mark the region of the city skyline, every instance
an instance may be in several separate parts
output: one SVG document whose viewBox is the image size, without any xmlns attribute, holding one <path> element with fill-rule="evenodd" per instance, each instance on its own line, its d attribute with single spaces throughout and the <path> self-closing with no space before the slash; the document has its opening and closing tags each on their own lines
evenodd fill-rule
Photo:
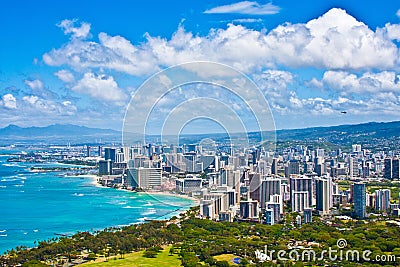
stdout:
<svg viewBox="0 0 400 267">
<path fill-rule="evenodd" d="M 1 35 L 0 66 L 0 110 L 4 114 L 0 120 L 0 127 L 15 124 L 21 126 L 43 126 L 62 122 L 101 128 L 121 129 L 125 111 L 131 96 L 143 82 L 157 72 L 173 65 L 193 61 L 214 61 L 234 67 L 256 82 L 268 102 L 278 129 L 360 123 L 364 122 L 397 120 L 399 114 L 400 94 L 399 75 L 400 5 L 387 0 L 379 5 L 371 1 L 363 2 L 362 6 L 344 1 L 313 1 L 307 4 L 287 1 L 262 2 L 240 1 L 225 1 L 201 3 L 181 3 L 173 7 L 160 1 L 148 3 L 125 3 L 117 1 L 110 5 L 105 2 L 96 5 L 92 2 L 79 3 L 74 1 L 68 4 L 39 2 L 22 4 L 17 1 L 5 4 L 0 21 L 5 26 Z M 198 97 L 195 88 L 184 88 L 175 94 L 167 95 L 159 109 L 168 112 L 178 104 L 167 97 L 177 98 L 182 102 Z M 220 131 L 219 127 L 212 123 L 205 127 L 203 122 L 193 126 L 199 132 L 203 129 Z M 234 97 L 222 95 L 238 111 L 241 107 Z"/>
</svg>

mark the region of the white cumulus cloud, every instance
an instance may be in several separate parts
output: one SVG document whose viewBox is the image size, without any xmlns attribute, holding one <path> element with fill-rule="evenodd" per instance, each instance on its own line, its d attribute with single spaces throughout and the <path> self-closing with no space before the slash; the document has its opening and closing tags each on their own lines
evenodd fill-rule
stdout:
<svg viewBox="0 0 400 267">
<path fill-rule="evenodd" d="M 95 98 L 116 102 L 114 101 L 124 101 L 128 100 L 126 95 L 118 86 L 118 85 L 112 76 L 107 76 L 103 74 L 97 75 L 90 73 L 85 73 L 82 79 L 78 81 L 76 85 L 72 87 L 72 90 L 79 93 L 84 93 L 90 95 Z"/>
<path fill-rule="evenodd" d="M 279 13 L 280 9 L 280 7 L 276 6 L 271 3 L 264 4 L 260 4 L 254 1 L 240 1 L 242 2 L 233 3 L 233 4 L 218 6 L 207 10 L 203 13 L 209 14 L 213 14 L 232 13 L 238 14 L 259 15 L 267 15 Z"/>
<path fill-rule="evenodd" d="M 91 26 L 89 23 L 83 22 L 80 23 L 80 26 L 76 27 L 77 21 L 77 19 L 70 20 L 66 19 L 57 24 L 57 26 L 64 30 L 64 34 L 71 34 L 72 38 L 85 38 L 89 35 Z"/>
<path fill-rule="evenodd" d="M 202 36 L 186 31 L 181 25 L 170 39 L 145 35 L 146 41 L 136 45 L 121 36 L 111 36 L 105 33 L 98 34 L 99 42 L 73 39 L 59 49 L 55 49 L 43 55 L 43 59 L 46 64 L 53 66 L 67 65 L 78 71 L 87 72 L 94 68 L 102 68 L 126 73 L 138 76 L 152 74 L 161 68 L 185 62 L 200 60 L 221 62 L 237 68 L 247 73 L 259 70 L 280 66 L 292 68 L 303 67 L 310 67 L 324 69 L 349 70 L 366 70 L 373 69 L 384 70 L 398 68 L 399 58 L 399 51 L 393 40 L 399 38 L 399 25 L 388 25 L 383 29 L 371 30 L 362 22 L 358 21 L 344 10 L 335 7 L 320 17 L 305 23 L 280 25 L 268 32 L 264 30 L 259 31 L 247 28 L 241 25 L 228 24 L 225 29 L 211 29 L 207 35 Z"/>
<path fill-rule="evenodd" d="M 24 108 L 26 112 L 28 112 L 33 116 L 39 116 L 37 117 L 43 116 L 40 114 L 47 114 L 52 117 L 55 117 L 68 115 L 72 115 L 76 114 L 77 108 L 69 101 L 64 101 L 63 103 L 59 103 L 55 101 L 47 99 L 44 99 L 36 95 L 28 95 L 21 98 L 26 104 Z"/>
<path fill-rule="evenodd" d="M 60 70 L 53 74 L 57 77 L 62 81 L 66 83 L 71 83 L 75 81 L 74 75 L 69 71 L 67 70 Z"/>
<path fill-rule="evenodd" d="M 43 82 L 41 80 L 37 79 L 33 80 L 25 80 L 25 84 L 29 86 L 32 90 L 39 90 L 43 89 Z"/>
<path fill-rule="evenodd" d="M 15 97 L 11 94 L 6 94 L 2 96 L 2 100 L 0 101 L 0 105 L 6 107 L 4 108 L 12 109 L 16 109 L 17 107 L 17 101 Z"/>
<path fill-rule="evenodd" d="M 399 75 L 392 71 L 384 71 L 376 73 L 371 72 L 367 72 L 360 75 L 355 75 L 357 74 L 341 71 L 326 71 L 323 76 L 320 82 L 325 86 L 331 89 L 339 91 L 344 94 L 351 93 L 360 93 L 367 92 L 376 93 L 384 91 L 392 91 L 400 94 L 400 75 Z"/>
</svg>

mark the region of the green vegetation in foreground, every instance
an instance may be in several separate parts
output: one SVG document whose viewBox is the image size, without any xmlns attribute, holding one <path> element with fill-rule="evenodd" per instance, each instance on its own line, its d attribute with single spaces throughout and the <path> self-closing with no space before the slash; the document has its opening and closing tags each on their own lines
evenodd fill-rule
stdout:
<svg viewBox="0 0 400 267">
<path fill-rule="evenodd" d="M 218 261 L 225 261 L 229 263 L 229 265 L 237 266 L 237 264 L 234 264 L 233 261 L 234 258 L 237 258 L 237 256 L 233 254 L 221 254 L 223 255 L 214 256 L 214 259 Z"/>
<path fill-rule="evenodd" d="M 122 267 L 133 267 L 137 266 L 150 267 L 162 267 L 160 266 L 170 267 L 181 266 L 181 262 L 177 254 L 170 254 L 169 252 L 172 246 L 166 246 L 163 251 L 157 254 L 156 258 L 149 258 L 143 257 L 144 251 L 130 253 L 125 255 L 123 259 L 120 259 L 120 257 L 113 257 L 109 258 L 106 262 L 93 262 L 85 263 L 78 266 L 87 267 L 91 266 L 98 267 L 105 267 L 109 266 Z"/>
<path fill-rule="evenodd" d="M 121 229 L 117 228 L 111 228 L 93 233 L 85 232 L 76 234 L 70 238 L 64 237 L 58 240 L 40 241 L 37 248 L 29 249 L 18 248 L 0 257 L 0 266 L 14 266 L 25 263 L 23 266 L 39 266 L 26 264 L 27 262 L 40 261 L 51 266 L 65 266 L 66 262 L 75 263 L 103 257 L 107 257 L 108 263 L 97 263 L 91 266 L 151 266 L 170 267 L 180 263 L 183 267 L 200 267 L 205 266 L 224 267 L 229 266 L 233 255 L 245 259 L 241 266 L 337 266 L 399 266 L 400 248 L 400 221 L 397 217 L 391 220 L 344 220 L 332 218 L 325 222 L 318 217 L 313 217 L 313 223 L 300 225 L 295 224 L 297 213 L 292 213 L 285 216 L 282 223 L 270 226 L 256 223 L 240 222 L 217 222 L 209 220 L 195 218 L 199 207 L 190 209 L 186 214 L 181 214 L 181 219 L 173 218 L 168 221 L 152 221 L 148 223 L 128 226 Z M 344 259 L 340 261 L 317 257 L 312 260 L 303 262 L 291 260 L 282 260 L 259 262 L 255 255 L 255 250 L 263 250 L 267 244 L 269 251 L 289 251 L 295 247 L 300 253 L 311 246 L 315 253 L 320 256 L 323 250 L 330 248 L 338 249 L 337 243 L 338 239 L 345 239 L 347 243 L 345 248 L 361 252 L 367 250 L 373 252 L 369 257 L 372 261 L 363 260 L 353 261 Z M 379 262 L 372 260 L 378 255 L 392 256 L 391 261 Z"/>
</svg>

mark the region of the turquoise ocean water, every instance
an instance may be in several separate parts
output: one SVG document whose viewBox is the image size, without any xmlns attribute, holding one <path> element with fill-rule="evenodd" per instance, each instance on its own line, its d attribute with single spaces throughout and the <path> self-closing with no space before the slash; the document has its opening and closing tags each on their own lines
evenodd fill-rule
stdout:
<svg viewBox="0 0 400 267">
<path fill-rule="evenodd" d="M 25 163 L 6 163 L 8 156 L 0 154 L 0 254 L 14 247 L 23 245 L 30 247 L 34 246 L 34 240 L 45 240 L 65 234 L 69 235 L 81 231 L 93 231 L 113 226 L 120 226 L 142 222 L 148 219 L 158 219 L 169 218 L 180 213 L 194 205 L 193 201 L 180 197 L 131 192 L 109 188 L 99 187 L 91 177 L 61 177 L 54 173 L 32 173 L 27 170 L 32 166 L 41 166 L 37 164 Z M 40 164 L 46 166 L 51 166 L 55 164 Z"/>
</svg>

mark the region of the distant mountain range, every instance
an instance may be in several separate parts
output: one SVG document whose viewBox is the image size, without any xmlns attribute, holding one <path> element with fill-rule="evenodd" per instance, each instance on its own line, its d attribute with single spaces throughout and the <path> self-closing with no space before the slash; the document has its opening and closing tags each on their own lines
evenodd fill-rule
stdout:
<svg viewBox="0 0 400 267">
<path fill-rule="evenodd" d="M 325 127 L 316 127 L 300 129 L 280 130 L 276 132 L 278 141 L 306 141 L 329 142 L 335 144 L 347 145 L 353 143 L 366 143 L 396 140 L 400 142 L 400 121 L 392 122 L 374 122 L 350 125 L 344 125 Z M 36 143 L 60 143 L 64 144 L 68 142 L 73 143 L 80 143 L 121 142 L 121 132 L 109 129 L 90 128 L 88 127 L 69 124 L 57 124 L 44 127 L 30 127 L 24 128 L 14 125 L 10 125 L 4 128 L 0 128 L 0 145 L 24 142 L 25 143 L 33 142 Z M 207 137 L 216 141 L 227 138 L 227 134 L 202 134 L 200 135 L 187 135 L 182 138 L 187 143 L 195 143 Z M 250 133 L 249 136 L 260 136 L 260 133 Z"/>
<path fill-rule="evenodd" d="M 384 139 L 389 140 L 400 137 L 400 121 L 395 121 L 391 122 L 372 122 L 360 124 L 323 127 L 317 127 L 301 129 L 285 130 L 277 130 L 277 136 L 278 140 L 318 140 L 341 144 L 358 142 L 363 143 L 372 141 L 378 139 Z"/>
<path fill-rule="evenodd" d="M 109 129 L 90 128 L 88 127 L 69 124 L 56 124 L 44 127 L 30 127 L 24 128 L 14 125 L 10 125 L 4 128 L 0 128 L 0 142 L 1 144 L 25 142 L 44 143 L 64 143 L 69 142 L 73 143 L 88 142 L 96 143 L 101 142 L 110 142 L 114 141 L 120 142 L 121 138 L 121 132 Z"/>
</svg>

